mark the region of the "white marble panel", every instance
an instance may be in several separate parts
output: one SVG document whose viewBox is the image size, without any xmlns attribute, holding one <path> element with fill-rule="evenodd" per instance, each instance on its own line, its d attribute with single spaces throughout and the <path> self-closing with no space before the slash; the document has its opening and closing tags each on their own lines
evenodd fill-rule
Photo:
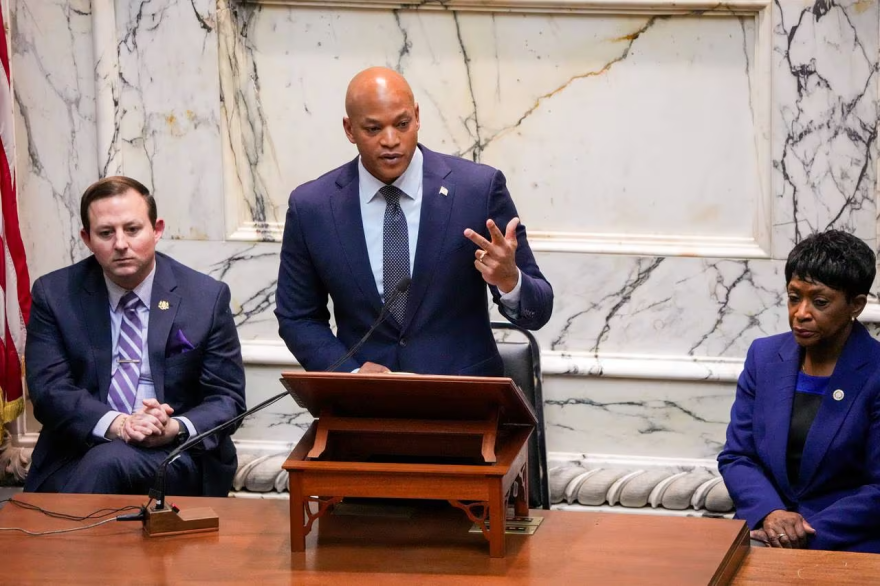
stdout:
<svg viewBox="0 0 880 586">
<path fill-rule="evenodd" d="M 173 240 L 165 238 L 159 244 L 158 249 L 189 266 L 227 283 L 230 287 L 232 296 L 231 305 L 241 341 L 266 340 L 281 341 L 277 334 L 278 326 L 274 313 L 279 260 L 280 245 L 273 243 L 217 242 Z"/>
<path fill-rule="evenodd" d="M 635 455 L 646 457 L 714 458 L 723 445 L 735 388 L 734 383 L 690 383 L 680 382 L 554 378 L 545 387 L 545 416 L 548 452 L 588 452 L 594 454 Z"/>
<path fill-rule="evenodd" d="M 289 190 L 357 155 L 341 131 L 345 85 L 355 72 L 374 63 L 397 68 L 408 78 L 420 103 L 423 143 L 440 151 L 475 158 L 504 170 L 521 213 L 537 239 L 544 232 L 621 234 L 624 239 L 643 234 L 738 238 L 753 241 L 763 214 L 756 134 L 765 130 L 756 126 L 752 106 L 753 84 L 768 82 L 754 79 L 755 19 L 750 17 L 665 17 L 448 13 L 413 11 L 331 11 L 247 5 L 224 12 L 220 22 L 221 74 L 224 91 L 224 134 L 227 168 L 227 196 L 233 200 L 228 226 L 240 238 L 278 238 Z"/>
<path fill-rule="evenodd" d="M 278 343 L 274 313 L 279 244 L 268 242 L 218 242 L 230 233 L 256 240 L 277 236 L 290 189 L 356 155 L 340 129 L 346 82 L 360 68 L 376 63 L 398 68 L 411 80 L 421 104 L 424 143 L 440 151 L 477 157 L 504 170 L 530 232 L 601 233 L 617 255 L 561 253 L 541 244 L 538 261 L 557 293 L 554 316 L 538 337 L 552 364 L 545 386 L 549 450 L 654 457 L 714 458 L 721 444 L 733 395 L 735 365 L 754 338 L 787 330 L 781 260 L 740 259 L 730 242 L 761 234 L 761 140 L 772 144 L 773 256 L 784 259 L 795 240 L 830 225 L 851 230 L 876 246 L 878 2 L 846 0 L 838 3 L 775 2 L 773 9 L 772 97 L 758 68 L 761 29 L 750 16 L 530 15 L 255 6 L 224 0 L 161 0 L 133 3 L 115 1 L 121 95 L 117 123 L 124 170 L 152 186 L 170 228 L 159 249 L 230 284 L 238 332 L 245 344 Z M 83 0 L 56 3 L 15 0 L 11 18 L 21 219 L 32 278 L 85 256 L 79 237 L 79 195 L 98 176 L 91 2 Z M 237 439 L 295 442 L 311 419 L 288 398 L 243 425 Z M 248 364 L 249 405 L 282 391 L 277 379 L 285 365 Z M 730 238 L 717 254 L 732 259 L 682 257 L 687 236 Z M 725 382 L 685 382 L 668 370 L 691 361 L 681 379 L 695 378 L 706 364 L 706 378 Z M 772 137 L 758 122 L 765 99 L 773 114 Z M 647 232 L 658 240 L 632 247 Z M 668 235 L 674 240 L 665 250 L 659 242 Z M 631 247 L 614 245 L 615 234 Z"/>
<path fill-rule="evenodd" d="M 835 227 L 850 231 L 876 246 L 876 180 L 878 101 L 878 2 L 845 0 L 841 2 L 776 2 L 774 14 L 773 89 L 773 190 L 775 197 L 773 255 L 783 259 L 794 243 L 813 232 Z"/>
<path fill-rule="evenodd" d="M 652 457 L 685 458 L 714 458 L 723 444 L 735 387 L 734 383 L 647 381 L 553 376 L 545 379 L 545 419 L 548 451 Z M 247 419 L 235 435 L 236 439 L 284 442 L 297 442 L 314 418 L 297 406 L 291 398 L 285 398 Z M 248 405 L 253 406 L 284 390 L 278 382 L 281 372 L 292 369 L 278 366 L 249 365 L 247 372 Z"/>
<path fill-rule="evenodd" d="M 82 258 L 86 250 L 79 238 L 80 227 L 79 200 L 82 192 L 97 176 L 95 116 L 95 87 L 89 0 L 73 0 L 69 2 L 33 2 L 17 0 L 12 3 L 11 33 L 17 160 L 17 181 L 21 227 L 31 279 Z"/>
<path fill-rule="evenodd" d="M 683 357 L 696 356 L 743 358 L 753 338 L 786 331 L 787 323 L 783 302 L 784 280 L 780 261 L 707 259 L 671 257 L 638 257 L 611 255 L 544 254 L 539 257 L 542 270 L 554 287 L 555 299 L 553 317 L 538 334 L 544 350 L 613 354 L 617 353 Z"/>
<path fill-rule="evenodd" d="M 544 351 L 556 353 L 564 364 L 566 352 L 586 356 L 638 355 L 684 359 L 688 357 L 742 359 L 752 339 L 788 330 L 784 301 L 784 280 L 781 261 L 709 259 L 538 253 L 538 263 L 554 288 L 555 300 L 552 320 L 536 334 Z M 214 243 L 163 239 L 158 248 L 181 261 L 228 283 L 232 291 L 232 304 L 242 341 L 277 341 L 277 322 L 274 316 L 274 299 L 277 282 L 279 244 L 234 242 Z M 503 320 L 496 311 L 492 317 Z M 584 361 L 573 360 L 573 366 Z"/>
<path fill-rule="evenodd" d="M 300 439 L 313 420 L 312 416 L 296 404 L 292 398 L 286 397 L 244 420 L 243 424 L 235 433 L 235 440 L 250 440 L 273 441 L 294 443 Z M 281 372 L 293 369 L 287 368 L 256 366 L 250 365 L 246 372 L 246 380 L 247 404 L 251 407 L 284 391 L 279 381 Z"/>
<path fill-rule="evenodd" d="M 123 173 L 145 183 L 152 191 L 168 224 L 168 235 L 173 238 L 196 240 L 222 240 L 225 230 L 219 125 L 220 97 L 216 24 L 216 4 L 214 0 L 158 0 L 150 2 L 116 2 L 120 91 L 117 119 Z"/>
</svg>

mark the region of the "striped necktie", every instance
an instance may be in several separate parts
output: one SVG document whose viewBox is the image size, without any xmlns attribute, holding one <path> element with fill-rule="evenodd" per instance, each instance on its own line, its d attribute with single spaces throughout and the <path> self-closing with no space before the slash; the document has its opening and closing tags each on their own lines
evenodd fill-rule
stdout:
<svg viewBox="0 0 880 586">
<path fill-rule="evenodd" d="M 122 297 L 119 304 L 122 309 L 122 321 L 117 342 L 117 367 L 112 379 L 108 394 L 108 403 L 114 410 L 124 413 L 132 413 L 135 409 L 135 402 L 140 375 L 143 343 L 143 325 L 136 311 L 142 303 L 134 292 L 130 292 Z"/>
</svg>

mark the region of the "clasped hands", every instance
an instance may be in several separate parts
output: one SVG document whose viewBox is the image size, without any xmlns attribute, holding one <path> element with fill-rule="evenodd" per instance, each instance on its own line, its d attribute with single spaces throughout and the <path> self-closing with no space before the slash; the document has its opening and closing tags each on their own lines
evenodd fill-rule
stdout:
<svg viewBox="0 0 880 586">
<path fill-rule="evenodd" d="M 750 537 L 763 542 L 771 547 L 801 549 L 807 548 L 808 537 L 817 533 L 800 514 L 783 510 L 775 510 L 768 514 L 764 519 L 761 529 L 751 531 Z"/>
<path fill-rule="evenodd" d="M 171 417 L 173 410 L 168 404 L 161 404 L 155 399 L 144 399 L 142 408 L 129 415 L 121 415 L 111 424 L 111 428 L 116 430 L 114 436 L 129 444 L 150 448 L 162 446 L 170 443 L 175 440 L 180 429 L 180 423 Z"/>
</svg>

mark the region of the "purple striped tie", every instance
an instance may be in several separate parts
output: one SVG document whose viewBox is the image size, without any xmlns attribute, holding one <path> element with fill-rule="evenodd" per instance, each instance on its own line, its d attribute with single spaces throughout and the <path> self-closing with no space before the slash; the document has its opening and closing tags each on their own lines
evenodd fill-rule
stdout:
<svg viewBox="0 0 880 586">
<path fill-rule="evenodd" d="M 123 309 L 123 316 L 117 344 L 117 368 L 112 379 L 108 394 L 108 403 L 114 410 L 124 413 L 130 413 L 134 410 L 140 373 L 143 343 L 143 327 L 137 311 L 141 302 L 134 292 L 128 292 L 120 301 L 120 305 Z"/>
</svg>

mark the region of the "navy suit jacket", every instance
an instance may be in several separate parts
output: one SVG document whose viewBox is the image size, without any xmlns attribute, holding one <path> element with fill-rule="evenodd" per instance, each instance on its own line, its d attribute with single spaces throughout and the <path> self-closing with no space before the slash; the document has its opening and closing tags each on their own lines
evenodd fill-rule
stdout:
<svg viewBox="0 0 880 586">
<path fill-rule="evenodd" d="M 100 264 L 92 257 L 42 277 L 33 284 L 33 301 L 26 346 L 27 383 L 36 418 L 43 424 L 27 479 L 28 490 L 36 489 L 66 461 L 80 456 L 98 441 L 91 433 L 100 418 L 110 410 L 107 395 L 111 380 L 112 340 L 108 294 Z M 230 309 L 230 292 L 226 285 L 157 253 L 149 319 L 148 346 L 151 371 L 158 402 L 170 404 L 176 416 L 185 415 L 200 433 L 245 411 L 245 381 L 239 341 Z M 238 462 L 228 433 L 205 439 L 202 456 L 205 495 L 226 496 Z M 188 351 L 179 341 L 179 331 L 194 348 Z M 158 308 L 161 301 L 168 301 L 168 309 Z"/>
<path fill-rule="evenodd" d="M 395 370 L 428 374 L 499 376 L 504 370 L 491 330 L 485 282 L 473 265 L 477 246 L 462 235 L 467 227 L 490 239 L 485 220 L 492 218 L 502 231 L 517 213 L 502 173 L 487 166 L 432 152 L 420 145 L 424 156 L 423 196 L 418 238 L 404 324 L 397 324 L 393 318 L 386 319 L 354 357 L 338 367 L 340 371 L 352 371 L 368 360 Z M 364 335 L 380 314 L 382 303 L 369 262 L 359 201 L 358 160 L 354 160 L 295 190 L 290 195 L 283 240 L 276 304 L 280 335 L 296 358 L 308 370 L 325 370 L 341 357 Z M 520 312 L 514 319 L 502 305 L 500 311 L 515 323 L 530 330 L 540 328 L 551 318 L 553 290 L 541 273 L 526 239 L 525 227 L 518 226 L 516 263 L 522 274 Z M 337 330 L 335 337 L 329 325 L 328 294 L 332 301 Z M 501 297 L 496 288 L 490 288 L 496 304 Z"/>
<path fill-rule="evenodd" d="M 725 446 L 718 458 L 719 468 L 736 507 L 736 517 L 746 520 L 751 529 L 759 528 L 766 514 L 777 509 L 799 512 L 817 532 L 808 545 L 812 549 L 830 549 L 880 553 L 880 367 L 880 344 L 857 322 L 839 359 L 805 443 L 798 481 L 793 486 L 788 479 L 786 457 L 792 406 L 801 352 L 791 333 L 756 340 L 749 349 L 744 370 L 740 377 Z M 843 391 L 842 401 L 833 397 L 835 390 Z"/>
</svg>

